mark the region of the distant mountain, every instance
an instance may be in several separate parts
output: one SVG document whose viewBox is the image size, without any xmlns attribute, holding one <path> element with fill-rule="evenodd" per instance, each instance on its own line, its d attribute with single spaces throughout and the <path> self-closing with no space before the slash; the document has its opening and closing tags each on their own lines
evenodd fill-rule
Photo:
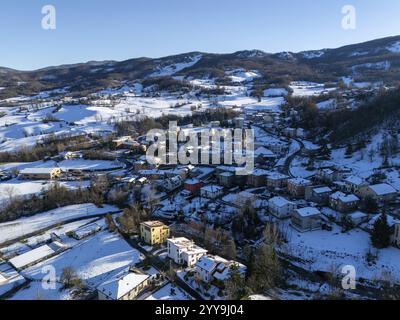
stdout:
<svg viewBox="0 0 400 320">
<path fill-rule="evenodd" d="M 261 78 L 257 80 L 267 83 L 285 84 L 294 80 L 304 80 L 320 82 L 338 81 L 340 77 L 352 77 L 360 81 L 382 81 L 390 83 L 396 81 L 400 81 L 400 36 L 395 36 L 342 47 L 335 49 L 326 49 L 307 51 L 297 53 L 287 52 L 272 54 L 257 50 L 242 51 L 230 54 L 215 54 L 194 52 L 154 59 L 144 57 L 119 62 L 113 61 L 90 62 L 70 65 L 65 65 L 45 68 L 33 71 L 20 71 L 7 68 L 0 68 L 0 87 L 5 88 L 0 91 L 0 99 L 17 95 L 27 95 L 42 91 L 58 88 L 69 87 L 70 92 L 81 93 L 87 91 L 100 90 L 111 86 L 115 86 L 127 81 L 141 81 L 149 78 L 177 76 L 203 78 L 207 77 L 223 79 L 228 71 L 238 69 L 259 71 Z"/>
</svg>

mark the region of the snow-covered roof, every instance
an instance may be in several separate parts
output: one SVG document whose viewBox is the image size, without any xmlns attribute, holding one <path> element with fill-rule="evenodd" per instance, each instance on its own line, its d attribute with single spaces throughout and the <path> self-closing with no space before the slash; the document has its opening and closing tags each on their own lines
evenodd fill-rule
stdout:
<svg viewBox="0 0 400 320">
<path fill-rule="evenodd" d="M 320 187 L 318 188 L 313 189 L 314 192 L 318 194 L 323 193 L 333 192 L 331 191 L 333 190 L 328 187 Z"/>
<path fill-rule="evenodd" d="M 322 172 L 325 174 L 329 175 L 334 173 L 334 171 L 333 170 L 328 168 L 323 168 L 325 169 L 321 169 L 321 173 Z"/>
<path fill-rule="evenodd" d="M 360 211 L 356 211 L 356 212 L 349 214 L 350 219 L 352 220 L 357 219 L 364 218 L 368 216 L 369 215 Z"/>
<path fill-rule="evenodd" d="M 89 235 L 100 230 L 101 230 L 101 226 L 96 223 L 92 223 L 92 224 L 87 225 L 80 228 L 74 231 L 75 235 L 78 237 L 84 237 Z"/>
<path fill-rule="evenodd" d="M 186 182 L 185 183 L 189 185 L 193 185 L 201 183 L 200 182 L 200 180 L 196 179 L 188 179 L 184 181 Z"/>
<path fill-rule="evenodd" d="M 268 179 L 274 180 L 278 180 L 285 179 L 289 178 L 289 176 L 276 172 L 270 172 L 268 175 Z"/>
<path fill-rule="evenodd" d="M 222 191 L 223 189 L 223 187 L 216 185 L 210 185 L 208 186 L 202 187 L 201 190 L 207 192 L 212 192 L 210 193 Z"/>
<path fill-rule="evenodd" d="M 358 186 L 363 184 L 364 183 L 366 182 L 361 178 L 357 176 L 350 176 L 348 177 L 344 180 L 344 181 L 351 184 L 356 185 Z"/>
<path fill-rule="evenodd" d="M 230 177 L 234 176 L 234 174 L 230 172 L 223 172 L 219 175 L 225 177 Z"/>
<path fill-rule="evenodd" d="M 389 184 L 384 183 L 382 184 L 371 185 L 370 188 L 375 194 L 380 195 L 385 195 L 390 194 L 397 193 L 397 190 Z"/>
<path fill-rule="evenodd" d="M 386 215 L 387 217 L 387 221 L 389 226 L 391 227 L 396 224 L 400 224 L 400 220 L 396 219 L 392 216 L 390 215 Z M 381 214 L 378 214 L 373 217 L 372 217 L 368 223 L 368 227 L 371 229 L 372 229 L 375 223 L 380 216 L 381 218 Z"/>
<path fill-rule="evenodd" d="M 303 178 L 294 178 L 287 181 L 290 183 L 296 185 L 306 186 L 311 184 L 311 181 Z"/>
<path fill-rule="evenodd" d="M 291 202 L 284 198 L 280 196 L 276 196 L 278 197 L 274 197 L 269 200 L 269 201 L 270 206 L 271 204 L 277 207 L 282 207 L 291 204 L 293 204 L 293 202 Z"/>
<path fill-rule="evenodd" d="M 15 268 L 19 269 L 24 267 L 32 263 L 40 260 L 55 253 L 55 252 L 51 247 L 47 245 L 44 245 L 37 248 L 23 254 L 17 256 L 9 260 L 9 261 Z"/>
<path fill-rule="evenodd" d="M 220 262 L 226 262 L 226 260 L 220 257 L 216 256 L 207 255 L 200 258 L 198 262 L 197 261 L 196 266 L 208 272 L 213 272 L 216 268 Z"/>
<path fill-rule="evenodd" d="M 51 174 L 55 169 L 59 169 L 60 168 L 51 167 L 47 168 L 43 167 L 39 167 L 35 168 L 26 168 L 21 170 L 20 173 L 21 174 Z"/>
<path fill-rule="evenodd" d="M 121 298 L 133 290 L 151 276 L 143 274 L 139 274 L 132 272 L 128 272 L 110 279 L 101 284 L 97 289 L 100 293 L 101 292 L 108 297 L 112 299 L 117 300 Z"/>
<path fill-rule="evenodd" d="M 299 215 L 303 217 L 307 217 L 321 214 L 321 213 L 317 208 L 311 207 L 304 207 L 306 208 L 301 208 L 296 210 L 296 211 Z"/>
<path fill-rule="evenodd" d="M 225 263 L 220 263 L 213 275 L 214 277 L 215 278 L 222 281 L 226 280 L 230 277 L 231 269 L 232 266 L 237 266 L 240 273 L 244 276 L 246 272 L 247 267 L 244 265 L 238 262 L 234 261 L 228 261 Z"/>
<path fill-rule="evenodd" d="M 347 195 L 342 192 L 339 191 L 334 193 L 330 196 L 333 199 L 339 200 L 345 203 L 358 201 L 359 199 L 358 197 L 352 194 Z"/>
</svg>

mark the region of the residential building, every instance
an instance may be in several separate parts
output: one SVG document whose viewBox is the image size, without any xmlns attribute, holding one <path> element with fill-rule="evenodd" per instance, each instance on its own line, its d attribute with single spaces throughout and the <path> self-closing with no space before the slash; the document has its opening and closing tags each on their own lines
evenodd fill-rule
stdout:
<svg viewBox="0 0 400 320">
<path fill-rule="evenodd" d="M 145 221 L 147 222 L 142 222 L 140 225 L 140 234 L 141 240 L 150 245 L 152 245 L 161 244 L 166 242 L 170 234 L 170 230 L 168 226 L 163 223 L 159 221 Z"/>
<path fill-rule="evenodd" d="M 398 191 L 395 188 L 388 184 L 384 183 L 380 184 L 378 184 L 364 187 L 360 191 L 361 196 L 364 198 L 370 197 L 374 199 L 379 202 L 389 202 L 395 200 L 398 195 Z"/>
<path fill-rule="evenodd" d="M 210 185 L 208 186 L 203 187 L 200 189 L 200 193 L 201 197 L 207 198 L 210 199 L 215 199 L 223 195 L 223 187 L 216 185 Z"/>
<path fill-rule="evenodd" d="M 23 169 L 19 172 L 19 176 L 21 179 L 34 180 L 51 180 L 56 179 L 60 177 L 62 172 L 60 168 L 56 167 L 51 167 L 49 168 L 27 168 Z"/>
<path fill-rule="evenodd" d="M 307 156 L 316 156 L 321 150 L 321 146 L 315 144 L 309 141 L 307 141 L 303 140 L 304 146 L 303 150 L 302 151 L 302 155 Z"/>
<path fill-rule="evenodd" d="M 256 163 L 262 163 L 275 161 L 277 158 L 277 156 L 270 150 L 264 147 L 259 147 L 254 151 L 254 155 Z"/>
<path fill-rule="evenodd" d="M 177 189 L 182 186 L 183 182 L 183 180 L 181 176 L 178 175 L 170 178 L 168 178 L 162 181 L 162 185 L 163 189 L 167 192 L 171 192 Z"/>
<path fill-rule="evenodd" d="M 254 205 L 256 201 L 257 198 L 256 195 L 250 192 L 246 191 L 242 191 L 242 192 L 237 193 L 234 202 L 236 205 L 243 208 L 249 205 Z"/>
<path fill-rule="evenodd" d="M 218 175 L 219 180 L 219 184 L 225 187 L 230 188 L 234 185 L 235 176 L 233 173 L 229 172 L 223 172 Z"/>
<path fill-rule="evenodd" d="M 286 218 L 291 216 L 293 212 L 296 208 L 297 207 L 295 203 L 288 200 L 282 197 L 278 196 L 279 197 L 275 197 L 271 198 L 268 202 L 269 210 L 270 213 L 279 218 Z"/>
<path fill-rule="evenodd" d="M 288 152 L 289 148 L 287 144 L 281 141 L 270 141 L 265 144 L 265 147 L 272 151 L 273 153 L 278 155 L 282 155 Z"/>
<path fill-rule="evenodd" d="M 196 264 L 196 273 L 204 283 L 209 283 L 215 280 L 223 282 L 229 279 L 230 273 L 233 266 L 236 266 L 241 274 L 245 277 L 246 270 L 246 266 L 235 261 L 229 261 L 225 259 L 218 256 L 208 255 L 203 255 Z"/>
<path fill-rule="evenodd" d="M 276 172 L 270 172 L 267 176 L 266 178 L 267 186 L 274 189 L 277 188 L 282 188 L 287 186 L 287 181 L 289 180 L 289 176 Z"/>
<path fill-rule="evenodd" d="M 329 168 L 321 168 L 317 170 L 315 177 L 316 180 L 323 183 L 331 183 L 337 180 L 337 171 L 335 171 Z"/>
<path fill-rule="evenodd" d="M 128 272 L 124 272 L 112 277 L 97 287 L 98 300 L 134 300 L 145 288 L 149 286 L 150 282 L 150 275 L 129 271 Z"/>
<path fill-rule="evenodd" d="M 189 191 L 194 195 L 198 195 L 200 192 L 200 190 L 203 186 L 203 182 L 197 179 L 189 179 L 184 182 L 184 189 Z"/>
<path fill-rule="evenodd" d="M 113 140 L 113 144 L 118 148 L 136 148 L 140 147 L 140 143 L 139 143 L 136 141 L 130 136 L 125 136 Z"/>
<path fill-rule="evenodd" d="M 322 215 L 320 211 L 316 208 L 312 207 L 305 207 L 307 208 L 296 209 L 293 213 L 291 219 L 291 225 L 297 230 L 301 232 L 305 232 L 310 231 L 317 230 L 321 229 L 322 225 Z"/>
<path fill-rule="evenodd" d="M 189 267 L 193 267 L 201 257 L 207 254 L 207 250 L 204 249 L 198 246 L 192 241 L 185 238 L 182 237 L 178 238 L 172 238 L 167 240 L 168 252 L 168 257 L 172 259 L 176 263 L 179 265 L 185 265 Z"/>
<path fill-rule="evenodd" d="M 344 179 L 344 183 L 345 191 L 349 193 L 352 193 L 358 196 L 362 195 L 361 194 L 360 191 L 368 185 L 363 179 L 357 176 L 350 176 Z"/>
<path fill-rule="evenodd" d="M 352 194 L 347 195 L 339 191 L 330 195 L 329 200 L 330 207 L 334 210 L 344 213 L 350 212 L 357 208 L 359 204 L 360 200 L 358 197 Z"/>
<path fill-rule="evenodd" d="M 368 214 L 358 211 L 357 211 L 348 215 L 348 217 L 355 227 L 356 226 L 357 226 L 368 220 Z"/>
<path fill-rule="evenodd" d="M 270 172 L 262 169 L 256 169 L 248 176 L 247 180 L 247 184 L 252 187 L 258 188 L 261 187 L 266 186 L 267 177 L 269 173 Z"/>
<path fill-rule="evenodd" d="M 305 198 L 307 201 L 311 201 L 317 203 L 321 205 L 325 205 L 329 203 L 329 197 L 333 192 L 333 190 L 328 187 L 324 186 L 310 186 L 305 188 Z"/>
<path fill-rule="evenodd" d="M 293 197 L 299 198 L 304 197 L 305 193 L 305 188 L 308 186 L 312 185 L 312 182 L 309 180 L 301 178 L 292 178 L 294 179 L 289 179 L 287 183 L 288 193 Z"/>
</svg>

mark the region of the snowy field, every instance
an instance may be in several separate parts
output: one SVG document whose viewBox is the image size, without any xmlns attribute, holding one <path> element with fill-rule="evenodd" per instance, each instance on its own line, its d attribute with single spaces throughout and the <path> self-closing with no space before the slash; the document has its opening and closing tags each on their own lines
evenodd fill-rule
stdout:
<svg viewBox="0 0 400 320">
<path fill-rule="evenodd" d="M 6 182 L 0 183 L 0 203 L 5 203 L 11 199 L 15 197 L 27 197 L 39 194 L 47 189 L 52 186 L 56 182 L 50 181 L 26 181 L 17 179 L 13 179 Z M 89 181 L 71 181 L 65 182 L 63 181 L 58 184 L 69 189 L 73 189 L 84 188 L 88 187 Z"/>
<path fill-rule="evenodd" d="M 0 170 L 16 170 L 20 171 L 27 168 L 49 168 L 58 167 L 65 171 L 71 170 L 94 171 L 107 171 L 111 170 L 120 169 L 124 165 L 121 163 L 116 161 L 98 160 L 74 159 L 69 159 L 58 162 L 54 161 L 39 161 L 27 163 L 11 163 L 0 165 Z"/>
<path fill-rule="evenodd" d="M 31 217 L 20 218 L 14 221 L 6 222 L 0 224 L 0 244 L 26 235 L 44 229 L 53 225 L 73 219 L 83 218 L 106 213 L 120 211 L 116 207 L 108 205 L 104 205 L 101 209 L 92 204 L 82 204 L 80 205 L 76 205 L 68 206 L 35 215 Z"/>
<path fill-rule="evenodd" d="M 325 88 L 324 84 L 323 84 L 301 81 L 298 82 L 292 82 L 290 86 L 290 87 L 293 91 L 293 96 L 302 97 L 320 96 L 320 95 L 328 93 L 337 89 L 333 88 Z"/>
<path fill-rule="evenodd" d="M 155 69 L 159 69 L 158 70 L 150 75 L 150 77 L 170 76 L 176 73 L 185 69 L 193 66 L 202 59 L 202 55 L 200 54 L 195 56 L 187 58 L 187 61 L 163 66 L 159 66 Z"/>
<path fill-rule="evenodd" d="M 45 274 L 42 272 L 46 266 L 51 266 L 55 268 L 57 279 L 62 274 L 62 270 L 66 267 L 72 267 L 76 273 L 92 290 L 110 277 L 141 261 L 140 253 L 136 250 L 132 248 L 117 234 L 112 234 L 107 231 L 102 231 L 94 236 L 84 240 L 73 248 L 45 261 L 23 271 L 24 276 L 34 280 L 28 287 L 20 291 L 11 298 L 17 300 L 35 299 L 38 296 L 43 299 L 56 300 L 70 299 L 70 291 L 62 290 L 60 284 L 56 282 L 56 290 L 43 290 L 41 282 Z"/>
<path fill-rule="evenodd" d="M 190 93 L 179 96 L 173 93 L 161 92 L 159 96 L 153 97 L 144 94 L 151 91 L 137 83 L 122 86 L 118 88 L 109 88 L 93 95 L 98 99 L 90 104 L 62 104 L 58 109 L 50 103 L 41 105 L 38 109 L 30 107 L 28 99 L 26 106 L 29 110 L 22 110 L 15 108 L 7 110 L 6 115 L 0 118 L 0 151 L 14 151 L 23 148 L 31 148 L 51 134 L 61 135 L 68 134 L 90 134 L 100 132 L 113 131 L 115 122 L 130 121 L 146 117 L 156 118 L 165 115 L 183 116 L 192 114 L 194 108 L 204 111 L 209 108 L 224 107 L 241 108 L 251 112 L 268 111 L 280 112 L 280 107 L 285 101 L 283 97 L 287 94 L 287 90 L 283 88 L 274 88 L 265 91 L 265 97 L 260 101 L 250 95 L 253 81 L 260 77 L 259 71 L 238 69 L 227 72 L 227 76 L 231 78 L 233 85 L 221 86 L 227 94 L 196 97 L 197 88 L 217 89 L 214 79 L 188 79 L 196 88 Z M 195 64 L 202 59 L 201 55 L 195 55 L 187 58 L 184 62 L 168 65 L 160 65 L 158 70 L 151 76 L 172 75 Z M 112 105 L 109 96 L 118 96 Z"/>
<path fill-rule="evenodd" d="M 290 254 L 305 261 L 299 265 L 313 271 L 325 271 L 329 272 L 336 271 L 340 273 L 343 266 L 350 265 L 356 267 L 357 278 L 362 278 L 370 280 L 382 279 L 389 275 L 395 281 L 400 281 L 400 253 L 399 249 L 392 247 L 385 249 L 379 250 L 377 261 L 375 265 L 369 266 L 366 260 L 366 254 L 371 247 L 369 234 L 362 230 L 356 229 L 346 233 L 341 233 L 341 229 L 336 225 L 332 231 L 317 231 L 304 233 L 300 233 L 290 227 L 290 232 L 289 243 L 285 249 Z"/>
<path fill-rule="evenodd" d="M 288 95 L 288 91 L 284 88 L 271 88 L 264 90 L 263 95 L 264 93 L 264 97 L 273 97 L 284 96 Z"/>
</svg>

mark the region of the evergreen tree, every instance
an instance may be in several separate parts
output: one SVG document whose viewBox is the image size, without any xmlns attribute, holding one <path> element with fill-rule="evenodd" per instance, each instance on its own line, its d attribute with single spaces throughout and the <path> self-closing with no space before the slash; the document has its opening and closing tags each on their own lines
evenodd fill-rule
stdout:
<svg viewBox="0 0 400 320">
<path fill-rule="evenodd" d="M 225 285 L 226 293 L 227 291 L 227 296 L 229 300 L 240 300 L 246 298 L 251 294 L 251 290 L 250 289 L 246 284 L 245 278 L 243 274 L 241 274 L 239 269 L 237 265 L 233 265 L 230 270 L 230 275 Z"/>
<path fill-rule="evenodd" d="M 331 158 L 331 151 L 328 146 L 327 144 L 324 144 L 321 149 L 320 154 L 320 159 L 323 160 L 330 160 Z"/>
<path fill-rule="evenodd" d="M 364 210 L 368 213 L 375 213 L 378 209 L 378 205 L 376 201 L 376 200 L 371 197 L 366 197 L 363 204 Z"/>
<path fill-rule="evenodd" d="M 226 245 L 225 246 L 225 256 L 229 259 L 235 260 L 237 254 L 235 241 L 233 239 L 229 239 L 231 240 L 228 240 Z"/>
<path fill-rule="evenodd" d="M 387 216 L 384 212 L 379 217 L 374 224 L 371 234 L 371 241 L 374 247 L 379 248 L 379 249 L 386 248 L 390 246 L 391 230 L 387 220 Z"/>
<path fill-rule="evenodd" d="M 262 292 L 268 289 L 273 288 L 280 282 L 281 278 L 281 273 L 282 271 L 279 259 L 273 247 L 267 244 L 262 244 L 256 251 L 254 256 L 254 260 L 251 266 L 251 274 L 249 274 L 248 283 L 249 287 L 255 292 Z"/>
<path fill-rule="evenodd" d="M 353 149 L 352 144 L 348 144 L 346 148 L 345 154 L 348 158 L 349 157 L 353 154 Z"/>
</svg>

